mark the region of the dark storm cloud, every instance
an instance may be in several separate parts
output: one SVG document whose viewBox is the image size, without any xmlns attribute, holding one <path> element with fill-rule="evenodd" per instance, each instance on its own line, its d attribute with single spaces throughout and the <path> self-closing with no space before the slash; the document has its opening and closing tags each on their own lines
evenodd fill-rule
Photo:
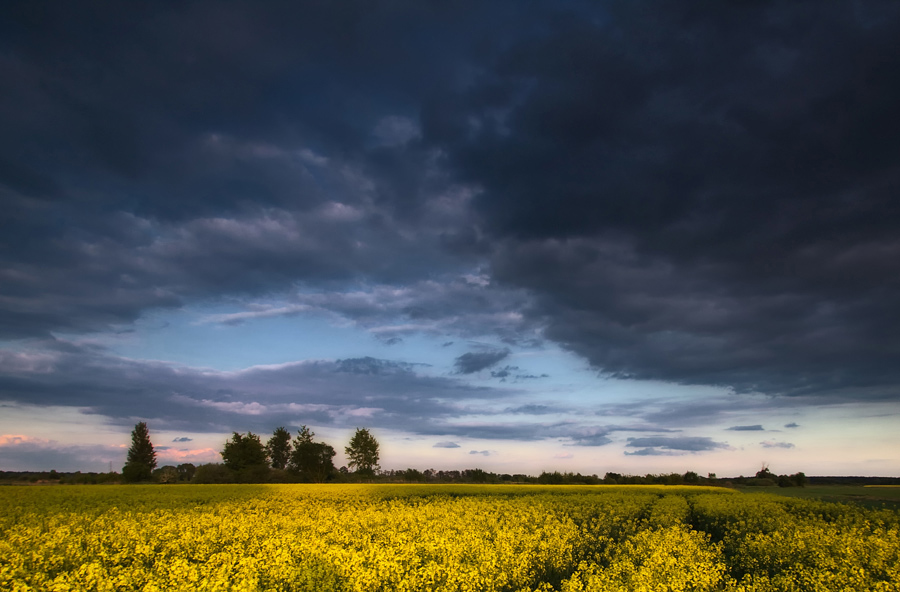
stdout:
<svg viewBox="0 0 900 592">
<path fill-rule="evenodd" d="M 472 263 L 464 248 L 444 253 L 467 224 L 464 189 L 454 189 L 435 165 L 433 151 L 418 146 L 417 102 L 427 91 L 456 81 L 466 70 L 453 60 L 470 39 L 449 34 L 447 27 L 464 24 L 474 33 L 489 26 L 463 5 L 386 11 L 364 3 L 294 7 L 235 2 L 226 7 L 197 1 L 174 7 L 140 5 L 71 7 L 39 1 L 4 4 L 2 74 L 7 84 L 0 103 L 0 194 L 5 210 L 0 223 L 0 339 L 48 335 L 52 331 L 84 332 L 130 323 L 149 308 L 177 307 L 194 298 L 278 292 L 299 285 L 332 287 L 359 280 L 395 283 Z M 480 247 L 466 239 L 473 254 Z"/>
<path fill-rule="evenodd" d="M 500 350 L 477 352 L 468 352 L 457 357 L 454 362 L 457 374 L 472 374 L 493 366 L 509 356 L 510 352 L 508 349 Z"/>
<path fill-rule="evenodd" d="M 483 188 L 474 203 L 497 247 L 493 254 L 494 278 L 533 290 L 539 297 L 530 315 L 547 322 L 546 335 L 582 355 L 611 376 L 730 386 L 737 391 L 796 394 L 856 388 L 857 398 L 895 398 L 900 372 L 896 366 L 900 264 L 900 204 L 894 196 L 900 177 L 896 164 L 900 151 L 900 82 L 892 73 L 900 69 L 900 15 L 896 4 L 820 3 L 718 5 L 700 10 L 684 3 L 611 3 L 608 15 L 550 22 L 543 35 L 520 38 L 491 56 L 481 77 L 464 91 L 430 104 L 423 112 L 423 139 L 447 150 L 449 164 L 460 177 Z"/>
<path fill-rule="evenodd" d="M 128 197 L 138 211 L 174 218 L 239 209 L 249 201 L 278 206 L 313 203 L 322 196 L 309 187 L 309 176 L 302 167 L 261 167 L 231 155 L 220 161 L 197 141 L 206 136 L 251 139 L 257 146 L 309 144 L 318 152 L 361 152 L 376 135 L 384 159 L 417 135 L 404 121 L 417 110 L 413 99 L 454 73 L 453 59 L 469 38 L 447 34 L 448 24 L 479 26 L 479 21 L 464 2 L 450 9 L 432 8 L 393 11 L 358 2 L 289 7 L 235 1 L 227 6 L 192 1 L 176 8 L 149 5 L 69 7 L 45 2 L 15 2 L 4 5 L 4 74 L 11 91 L 0 106 L 9 124 L 5 129 L 8 178 L 33 195 L 59 194 L 45 178 L 66 178 L 69 192 L 82 184 L 105 185 L 142 181 L 146 191 Z M 93 169 L 91 179 L 77 176 L 85 168 Z"/>
<path fill-rule="evenodd" d="M 743 425 L 733 426 L 725 429 L 731 431 L 764 431 L 763 425 L 757 424 L 755 425 Z"/>
<path fill-rule="evenodd" d="M 700 9 L 685 3 L 615 2 L 604 3 L 476 3 L 381 5 L 362 2 L 283 4 L 253 3 L 105 4 L 5 2 L 0 23 L 0 128 L 0 340 L 127 328 L 147 310 L 230 297 L 346 293 L 359 285 L 414 287 L 425 306 L 354 311 L 334 297 L 334 313 L 356 319 L 389 342 L 410 331 L 432 330 L 469 336 L 477 326 L 517 345 L 538 329 L 609 376 L 722 386 L 738 391 L 803 396 L 827 392 L 855 399 L 897 400 L 900 323 L 900 200 L 900 111 L 900 7 L 893 2 L 722 3 Z M 485 269 L 475 288 L 424 289 L 431 278 L 457 277 L 476 268 Z M 463 375 L 493 366 L 483 351 L 457 363 Z M 282 312 L 295 315 L 307 302 L 299 295 Z M 470 299 L 457 307 L 447 295 L 456 290 Z M 398 312 L 407 324 L 386 327 Z"/>
</svg>

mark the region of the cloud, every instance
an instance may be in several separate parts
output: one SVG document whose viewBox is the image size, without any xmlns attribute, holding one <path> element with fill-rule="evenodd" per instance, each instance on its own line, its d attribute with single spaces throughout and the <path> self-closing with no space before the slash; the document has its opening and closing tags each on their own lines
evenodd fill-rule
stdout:
<svg viewBox="0 0 900 592">
<path fill-rule="evenodd" d="M 573 445 L 580 446 L 603 446 L 613 442 L 609 436 L 615 431 L 618 431 L 613 427 L 607 426 L 600 428 L 591 428 L 575 430 L 570 435 Z"/>
<path fill-rule="evenodd" d="M 512 371 L 518 370 L 518 367 L 512 366 L 507 366 L 503 368 L 495 371 L 491 371 L 491 376 L 495 378 L 500 378 L 504 380 L 509 377 Z"/>
<path fill-rule="evenodd" d="M 210 448 L 204 448 L 183 450 L 170 448 L 159 453 L 157 459 L 159 467 L 168 464 L 175 465 L 187 463 L 198 464 L 202 464 L 222 461 L 221 451 Z"/>
<path fill-rule="evenodd" d="M 533 415 L 540 415 L 564 412 L 562 408 L 538 404 L 528 404 L 509 408 L 503 410 L 507 413 Z"/>
<path fill-rule="evenodd" d="M 64 472 L 71 471 L 82 471 L 105 472 L 110 470 L 110 463 L 114 471 L 120 471 L 124 464 L 126 452 L 125 447 L 98 445 L 75 445 L 19 434 L 0 434 L 0 462 L 5 470 L 20 471 L 43 471 L 56 470 Z"/>
<path fill-rule="evenodd" d="M 380 284 L 360 288 L 323 291 L 298 291 L 285 297 L 287 301 L 277 305 L 247 301 L 244 305 L 247 311 L 206 316 L 201 322 L 233 325 L 256 319 L 281 316 L 312 315 L 323 316 L 339 323 L 349 323 L 366 330 L 384 343 L 393 344 L 410 335 L 425 334 L 441 338 L 451 335 L 474 337 L 486 335 L 498 336 L 511 345 L 534 345 L 540 342 L 538 327 L 526 321 L 517 310 L 528 304 L 528 295 L 520 290 L 469 282 L 464 274 L 448 273 L 425 280 L 408 282 L 403 286 Z M 453 345 L 454 341 L 444 341 L 444 346 Z"/>
<path fill-rule="evenodd" d="M 365 357 L 361 358 L 353 358 L 337 360 L 335 364 L 335 371 L 343 373 L 367 375 L 389 375 L 408 374 L 413 371 L 414 365 L 408 363 L 372 358 L 374 357 Z"/>
<path fill-rule="evenodd" d="M 731 398 L 698 391 L 695 400 L 597 404 L 601 417 L 619 412 L 662 430 L 701 425 L 730 425 L 758 412 L 851 401 L 896 404 L 900 286 L 884 279 L 900 277 L 895 189 L 900 181 L 900 86 L 890 74 L 900 69 L 900 11 L 890 3 L 725 4 L 710 12 L 666 2 L 648 12 L 642 4 L 537 4 L 517 13 L 511 28 L 506 5 L 464 2 L 438 8 L 365 6 L 348 27 L 348 7 L 335 2 L 309 7 L 236 1 L 216 12 L 130 4 L 122 11 L 83 11 L 66 4 L 13 11 L 12 26 L 30 34 L 9 39 L 0 69 L 6 85 L 0 108 L 0 341 L 0 395 L 16 403 L 81 404 L 126 426 L 135 417 L 154 417 L 171 429 L 260 429 L 282 415 L 339 426 L 360 415 L 384 425 L 441 437 L 567 438 L 595 446 L 610 434 L 565 424 L 471 422 L 464 402 L 504 399 L 496 408 L 516 408 L 514 388 L 474 388 L 463 380 L 488 369 L 511 382 L 537 376 L 502 363 L 514 350 L 474 350 L 455 358 L 455 376 L 435 378 L 393 359 L 322 360 L 224 373 L 126 359 L 57 340 L 53 335 L 125 334 L 152 312 L 228 303 L 231 310 L 201 320 L 227 327 L 298 315 L 314 315 L 363 329 L 386 345 L 423 332 L 446 344 L 479 337 L 517 349 L 550 340 L 588 361 L 601 375 L 731 390 Z M 102 80 L 72 73 L 102 71 Z"/>
<path fill-rule="evenodd" d="M 794 422 L 790 422 L 792 423 L 785 424 L 784 427 L 787 428 L 791 429 L 800 427 L 800 425 Z"/>
<path fill-rule="evenodd" d="M 625 451 L 624 454 L 628 456 L 677 456 L 684 453 L 676 452 L 654 448 L 645 448 L 635 451 Z"/>
<path fill-rule="evenodd" d="M 485 450 L 480 451 L 474 450 L 472 450 L 468 453 L 471 455 L 476 455 L 489 456 L 493 454 L 491 451 Z"/>
<path fill-rule="evenodd" d="M 192 438 L 186 437 L 180 437 L 172 440 L 172 442 L 179 443 L 189 442 L 193 440 Z"/>
<path fill-rule="evenodd" d="M 505 367 L 495 371 L 491 371 L 491 376 L 495 378 L 500 378 L 501 382 L 505 382 L 507 378 L 512 378 L 516 381 L 523 380 L 527 380 L 543 378 L 548 378 L 549 374 L 536 375 L 519 373 L 521 369 L 517 366 L 506 365 Z"/>
<path fill-rule="evenodd" d="M 767 416 L 775 410 L 794 413 L 800 409 L 836 403 L 848 403 L 853 401 L 852 394 L 820 396 L 771 397 L 758 394 L 733 394 L 723 393 L 719 390 L 710 390 L 705 392 L 699 392 L 689 398 L 675 397 L 638 398 L 627 402 L 602 404 L 596 407 L 596 414 L 600 416 L 629 416 L 639 418 L 648 426 L 660 428 L 680 429 L 689 426 L 705 426 L 731 423 L 734 417 Z"/>
<path fill-rule="evenodd" d="M 759 424 L 753 425 L 743 425 L 733 426 L 725 429 L 732 431 L 764 431 L 763 426 Z"/>
<path fill-rule="evenodd" d="M 409 430 L 423 434 L 462 434 L 473 430 L 468 426 L 459 426 L 454 422 L 460 415 L 460 404 L 468 400 L 503 399 L 516 395 L 514 390 L 470 386 L 454 378 L 419 375 L 420 365 L 368 357 L 294 362 L 226 372 L 120 358 L 101 350 L 60 340 L 35 344 L 35 348 L 23 351 L 0 350 L 0 397 L 13 404 L 78 406 L 130 429 L 136 416 L 151 421 L 155 429 L 203 432 L 255 431 L 264 433 L 286 422 L 311 425 L 352 426 L 361 418 L 378 427 Z"/>
<path fill-rule="evenodd" d="M 550 423 L 552 424 L 512 422 L 505 423 L 495 422 L 485 418 L 479 414 L 477 423 L 462 415 L 459 419 L 449 418 L 435 421 L 417 428 L 421 433 L 429 432 L 434 435 L 440 435 L 451 434 L 456 437 L 465 438 L 499 440 L 536 441 L 556 437 L 566 437 L 570 431 L 570 425 L 564 422 Z"/>
<path fill-rule="evenodd" d="M 450 441 L 441 441 L 434 444 L 432 448 L 460 448 L 460 445 L 454 442 Z"/>
<path fill-rule="evenodd" d="M 759 444 L 765 448 L 775 448 L 790 449 L 795 447 L 794 443 L 782 442 L 768 441 L 764 441 Z"/>
<path fill-rule="evenodd" d="M 785 395 L 853 391 L 856 398 L 889 400 L 900 373 L 889 352 L 900 322 L 890 311 L 900 294 L 882 280 L 899 273 L 900 249 L 889 189 L 900 181 L 891 156 L 900 153 L 900 118 L 890 109 L 891 99 L 900 100 L 900 85 L 878 76 L 875 90 L 861 91 L 854 74 L 861 68 L 878 73 L 900 65 L 897 40 L 900 16 L 894 8 L 863 19 L 845 2 L 811 16 L 803 7 L 742 6 L 702 15 L 672 4 L 650 17 L 639 7 L 618 7 L 603 18 L 548 28 L 545 35 L 520 37 L 496 52 L 482 80 L 423 109 L 423 141 L 442 147 L 460 177 L 484 189 L 473 203 L 495 247 L 491 256 L 493 281 L 529 288 L 537 297 L 525 316 L 546 323 L 545 337 L 564 345 L 610 376 L 731 387 L 737 392 Z M 837 41 L 847 50 L 833 60 L 827 48 Z M 699 31 L 690 44 L 682 42 L 685 26 Z M 696 97 L 716 97 L 700 106 Z"/>
<path fill-rule="evenodd" d="M 427 365 L 369 357 L 291 362 L 227 372 L 121 358 L 99 348 L 62 340 L 35 343 L 23 351 L 0 350 L 0 395 L 14 405 L 76 405 L 92 414 L 102 415 L 126 432 L 132 428 L 136 417 L 149 421 L 153 428 L 194 432 L 271 431 L 273 427 L 287 423 L 337 427 L 355 427 L 362 418 L 370 426 L 441 438 L 437 447 L 450 447 L 459 438 L 526 441 L 561 439 L 577 446 L 602 446 L 611 442 L 613 432 L 666 432 L 667 428 L 649 423 L 590 425 L 592 417 L 555 405 L 527 403 L 515 404 L 525 392 L 512 388 L 473 386 L 456 377 L 429 376 Z M 537 419 L 549 415 L 562 416 L 549 422 L 509 420 L 509 414 Z M 188 442 L 182 436 L 173 442 Z"/>
<path fill-rule="evenodd" d="M 31 437 L 24 435 L 8 434 L 0 435 L 0 446 L 6 447 L 7 446 L 36 445 L 42 445 L 50 442 L 47 440 Z"/>
<path fill-rule="evenodd" d="M 638 448 L 657 448 L 672 451 L 678 451 L 697 452 L 728 448 L 728 444 L 723 442 L 717 442 L 708 437 L 670 437 L 655 436 L 651 437 L 628 438 L 626 446 Z"/>
<path fill-rule="evenodd" d="M 207 315 L 201 322 L 206 323 L 219 323 L 227 325 L 238 325 L 250 320 L 275 317 L 294 316 L 312 310 L 308 305 L 294 305 L 277 307 L 271 306 L 256 306 L 254 310 L 245 312 Z"/>
<path fill-rule="evenodd" d="M 386 116 L 380 120 L 373 131 L 373 135 L 377 138 L 382 145 L 391 146 L 402 145 L 419 136 L 420 132 L 416 123 L 408 118 L 400 116 Z"/>
<path fill-rule="evenodd" d="M 458 374 L 472 374 L 492 366 L 509 356 L 511 350 L 506 349 L 502 350 L 498 350 L 479 352 L 470 352 L 463 354 L 455 359 L 454 365 Z"/>
</svg>

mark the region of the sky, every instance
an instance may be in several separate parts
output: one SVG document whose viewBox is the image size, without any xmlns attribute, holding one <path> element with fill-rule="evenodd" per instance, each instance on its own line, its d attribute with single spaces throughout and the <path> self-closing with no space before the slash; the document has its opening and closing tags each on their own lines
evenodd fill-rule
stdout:
<svg viewBox="0 0 900 592">
<path fill-rule="evenodd" d="M 0 460 L 0 470 L 120 471 L 135 423 L 146 420 L 160 465 L 217 462 L 230 433 L 252 431 L 267 439 L 276 427 L 308 426 L 346 462 L 343 449 L 357 427 L 367 427 L 380 442 L 382 469 L 482 469 L 501 473 L 580 472 L 753 474 L 765 465 L 778 474 L 900 476 L 900 77 L 900 2 L 455 1 L 451 2 L 55 2 L 11 0 L 0 6 Z"/>
</svg>

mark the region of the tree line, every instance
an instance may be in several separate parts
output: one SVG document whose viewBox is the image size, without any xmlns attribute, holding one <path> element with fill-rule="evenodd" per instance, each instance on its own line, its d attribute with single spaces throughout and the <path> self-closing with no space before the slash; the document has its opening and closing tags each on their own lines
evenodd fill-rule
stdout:
<svg viewBox="0 0 900 592">
<path fill-rule="evenodd" d="M 157 468 L 156 456 L 146 423 L 140 421 L 132 431 L 132 442 L 121 477 L 126 483 L 153 480 L 165 483 L 179 482 L 210 483 L 251 482 L 321 482 L 366 479 L 391 482 L 454 483 L 531 483 L 552 485 L 563 484 L 739 485 L 804 487 L 809 480 L 802 471 L 791 475 L 774 475 L 766 465 L 752 477 L 718 479 L 713 472 L 704 477 L 695 472 L 660 474 L 630 475 L 608 472 L 603 476 L 566 472 L 542 472 L 538 477 L 522 474 L 499 474 L 477 469 L 443 471 L 431 469 L 422 471 L 415 469 L 379 471 L 379 443 L 367 428 L 358 428 L 345 449 L 349 466 L 336 469 L 333 462 L 336 452 L 332 446 L 315 440 L 315 433 L 304 424 L 293 438 L 285 427 L 276 428 L 266 442 L 258 434 L 234 432 L 220 452 L 223 462 L 195 466 L 191 463 Z"/>
<path fill-rule="evenodd" d="M 358 428 L 344 450 L 348 458 L 348 466 L 336 469 L 332 461 L 337 452 L 331 445 L 313 440 L 316 434 L 304 424 L 292 440 L 290 431 L 283 427 L 276 428 L 270 438 L 264 443 L 259 435 L 249 432 L 245 434 L 234 432 L 220 452 L 223 462 L 195 466 L 191 463 L 157 468 L 156 456 L 146 422 L 139 422 L 132 432 L 132 440 L 122 472 L 122 479 L 127 482 L 155 480 L 165 483 L 184 481 L 202 483 L 297 481 L 302 482 L 324 482 L 333 480 L 340 475 L 353 475 L 357 478 L 372 478 L 379 469 L 379 443 L 367 428 Z"/>
</svg>

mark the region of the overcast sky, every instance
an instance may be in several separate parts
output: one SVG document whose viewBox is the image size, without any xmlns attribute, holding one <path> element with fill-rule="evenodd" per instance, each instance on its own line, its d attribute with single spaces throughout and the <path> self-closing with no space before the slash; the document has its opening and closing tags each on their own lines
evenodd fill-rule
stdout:
<svg viewBox="0 0 900 592">
<path fill-rule="evenodd" d="M 162 464 L 213 462 L 232 430 L 269 436 L 275 427 L 307 425 L 341 454 L 355 427 L 368 427 L 381 442 L 383 468 L 483 469 L 506 473 L 539 471 L 754 473 L 765 463 L 776 473 L 900 475 L 900 47 L 900 2 L 367 2 L 28 2 L 4 1 L 0 18 L 0 470 L 120 470 L 135 422 L 147 421 Z"/>
</svg>

